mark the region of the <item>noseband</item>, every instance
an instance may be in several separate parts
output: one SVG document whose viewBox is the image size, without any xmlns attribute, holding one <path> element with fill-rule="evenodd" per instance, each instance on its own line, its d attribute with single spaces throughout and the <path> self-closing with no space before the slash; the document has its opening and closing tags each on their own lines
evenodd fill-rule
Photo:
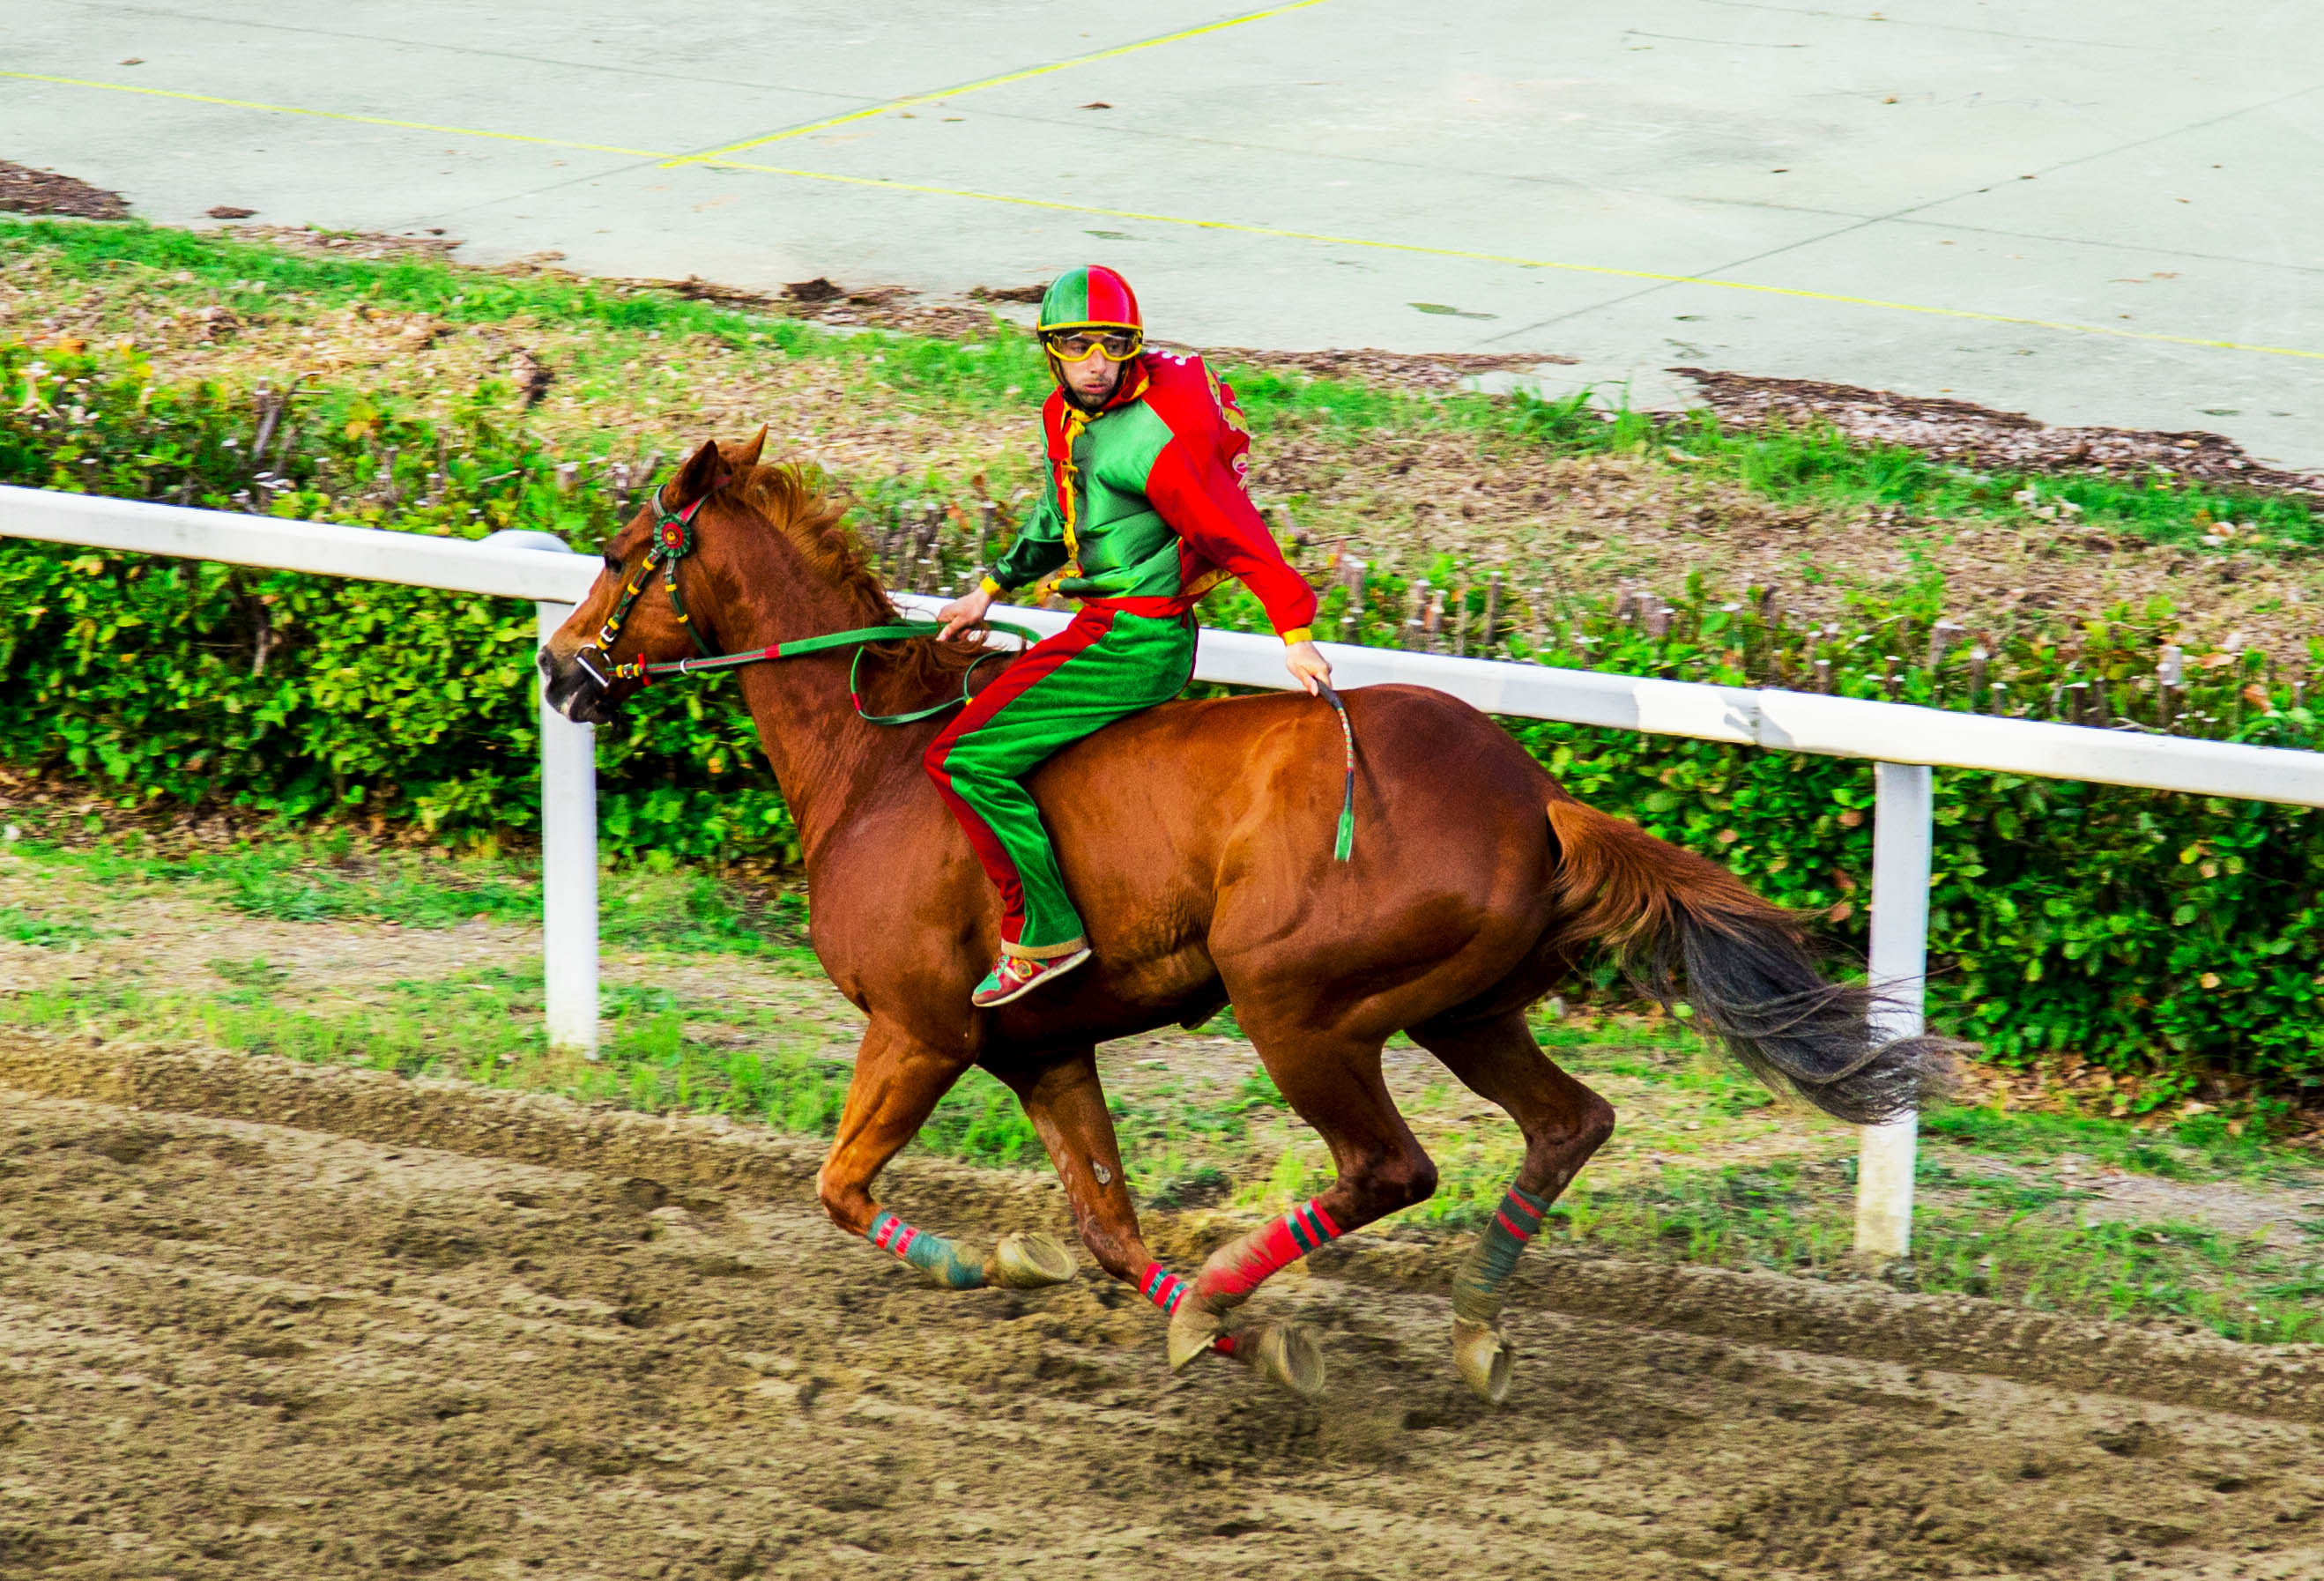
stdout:
<svg viewBox="0 0 2324 1581">
<path fill-rule="evenodd" d="M 677 618 L 704 657 L 718 657 L 690 618 L 677 580 L 678 563 L 693 552 L 696 541 L 692 520 L 708 496 L 700 497 L 675 514 L 665 508 L 659 486 L 650 498 L 656 519 L 648 550 L 597 634 L 576 651 L 576 660 L 603 687 L 621 679 L 646 679 L 648 667 L 642 658 L 631 663 L 609 666 L 604 663 L 657 565 L 662 566 L 664 588 Z"/>
</svg>

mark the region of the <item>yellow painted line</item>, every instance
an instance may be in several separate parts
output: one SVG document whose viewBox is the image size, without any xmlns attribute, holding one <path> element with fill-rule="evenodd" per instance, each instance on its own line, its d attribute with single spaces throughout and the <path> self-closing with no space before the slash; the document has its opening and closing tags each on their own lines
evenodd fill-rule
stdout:
<svg viewBox="0 0 2324 1581">
<path fill-rule="evenodd" d="M 2156 344 L 2185 345 L 2309 360 L 2324 360 L 2324 351 L 2146 331 L 1961 308 L 1953 308 L 1680 273 L 1637 270 L 1177 216 L 758 163 L 705 154 L 678 161 L 803 179 L 1235 234 L 1663 283 L 1688 285 L 1967 321 L 1982 322 Z M 280 105 L 143 87 L 0 69 L 0 78 L 35 81 L 326 120 L 645 159 L 673 160 L 665 151 L 652 151 Z M 1296 4 L 1190 31 L 1176 39 L 1325 2 L 1298 0 Z M 1159 39 L 1107 52 L 1116 54 L 1171 41 Z"/>
<path fill-rule="evenodd" d="M 650 159 L 666 158 L 663 151 L 649 151 L 547 137 L 328 111 L 139 86 L 10 70 L 0 70 L 0 78 L 97 89 L 248 110 L 472 138 Z"/>
<path fill-rule="evenodd" d="M 706 161 L 713 166 L 814 180 L 1207 230 L 1655 282 L 1690 285 L 1955 319 L 2008 325 L 2132 340 L 2324 361 L 2324 351 L 2143 331 L 1969 309 L 1953 308 L 1695 275 L 1576 263 L 1508 254 L 1320 233 L 1222 220 L 1194 218 L 1054 199 L 1037 198 L 721 159 Z"/>
<path fill-rule="evenodd" d="M 891 100 L 871 107 L 710 151 L 666 161 L 668 167 L 720 161 L 729 155 L 818 133 L 895 112 L 945 100 L 1242 26 L 1325 4 L 1328 0 L 1296 0 L 1287 4 L 1157 37 L 937 91 Z"/>
</svg>

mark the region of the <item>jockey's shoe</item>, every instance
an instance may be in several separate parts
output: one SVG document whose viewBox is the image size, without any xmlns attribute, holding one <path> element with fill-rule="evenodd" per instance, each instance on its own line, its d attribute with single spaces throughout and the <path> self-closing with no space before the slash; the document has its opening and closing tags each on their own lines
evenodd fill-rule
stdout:
<svg viewBox="0 0 2324 1581">
<path fill-rule="evenodd" d="M 1089 960 L 1093 951 L 1084 948 L 1062 956 L 1037 960 L 1005 954 L 972 994 L 974 1007 L 989 1008 L 1005 1005 L 1074 970 Z"/>
</svg>

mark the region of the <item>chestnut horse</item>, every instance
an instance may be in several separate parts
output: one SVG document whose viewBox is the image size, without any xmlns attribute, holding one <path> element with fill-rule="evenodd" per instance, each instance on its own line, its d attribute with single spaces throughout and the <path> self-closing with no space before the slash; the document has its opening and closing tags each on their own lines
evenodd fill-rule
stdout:
<svg viewBox="0 0 2324 1581">
<path fill-rule="evenodd" d="M 1382 1044 L 1400 1030 L 1514 1119 L 1526 1143 L 1517 1181 L 1455 1280 L 1454 1357 L 1461 1374 L 1488 1400 L 1507 1393 L 1510 1354 L 1498 1324 L 1502 1283 L 1545 1210 L 1613 1129 L 1613 1109 L 1540 1052 L 1525 1016 L 1588 951 L 1613 951 L 1648 990 L 1669 997 L 1681 979 L 1696 1021 L 1758 1076 L 1851 1123 L 1890 1118 L 1943 1082 L 1948 1055 L 1938 1039 L 1878 1041 L 1867 989 L 1822 979 L 1797 921 L 1714 865 L 1572 799 L 1490 718 L 1446 694 L 1407 685 L 1368 686 L 1344 698 L 1359 752 L 1352 859 L 1333 859 L 1345 756 L 1333 709 L 1304 694 L 1172 703 L 1112 725 L 1048 760 L 1030 778 L 1096 953 L 1073 978 L 993 1012 L 972 1008 L 969 992 L 998 952 L 998 897 L 921 764 L 940 721 L 882 729 L 860 718 L 848 666 L 862 652 L 862 712 L 907 712 L 999 673 L 1006 656 L 924 638 L 742 668 L 740 689 L 800 833 L 816 959 L 869 1022 L 818 1192 L 830 1217 L 956 1289 L 1069 1279 L 1072 1255 L 1049 1237 L 1009 1236 L 986 1257 L 904 1224 L 875 1203 L 873 1181 L 972 1064 L 1012 1088 L 1062 1177 L 1081 1237 L 1100 1265 L 1166 1310 L 1173 1367 L 1208 1349 L 1241 1350 L 1295 1389 L 1320 1388 L 1321 1357 L 1299 1330 L 1230 1333 L 1226 1316 L 1271 1272 L 1321 1243 L 1429 1198 L 1437 1174 L 1383 1085 Z M 735 654 L 900 619 L 831 504 L 799 470 L 758 465 L 764 433 L 741 447 L 706 443 L 604 550 L 605 572 L 540 657 L 551 702 L 576 722 L 606 722 L 638 685 L 619 665 L 680 659 L 701 647 Z M 1207 1018 L 1228 1003 L 1283 1096 L 1330 1147 L 1337 1180 L 1311 1203 L 1215 1252 L 1190 1285 L 1158 1267 L 1144 1245 L 1094 1062 L 1100 1042 Z M 677 597 L 638 596 L 656 532 L 683 515 L 692 529 Z M 633 601 L 604 650 L 595 648 L 629 579 Z"/>
</svg>

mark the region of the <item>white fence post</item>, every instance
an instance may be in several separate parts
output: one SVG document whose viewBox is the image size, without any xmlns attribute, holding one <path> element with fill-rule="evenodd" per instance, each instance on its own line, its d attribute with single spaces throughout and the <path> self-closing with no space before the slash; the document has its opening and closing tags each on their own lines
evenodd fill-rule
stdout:
<svg viewBox="0 0 2324 1581">
<path fill-rule="evenodd" d="M 1876 804 L 1869 961 L 1870 981 L 1887 1001 L 1877 1018 L 1877 1030 L 1887 1038 L 1916 1035 L 1924 1029 L 1924 979 L 1932 837 L 1932 770 L 1925 765 L 1876 763 Z M 1861 1129 L 1855 1247 L 1860 1257 L 1884 1260 L 1903 1256 L 1910 1250 L 1918 1117 L 1910 1114 L 1891 1123 Z"/>
<path fill-rule="evenodd" d="M 593 727 L 573 723 L 549 705 L 542 676 L 537 693 L 540 736 L 541 857 L 543 905 L 544 1017 L 549 1045 L 595 1060 L 599 1048 L 599 980 L 596 816 Z M 505 529 L 484 540 L 491 546 L 569 554 L 570 550 L 552 534 Z M 538 643 L 543 646 L 574 611 L 573 603 L 541 599 L 536 602 Z"/>
<path fill-rule="evenodd" d="M 540 714 L 541 739 L 541 850 L 545 1017 L 549 1044 L 595 1060 L 599 1050 L 598 860 L 593 726 L 571 722 L 546 703 L 544 676 Z M 544 644 L 569 616 L 575 606 L 542 601 L 538 606 L 539 639 Z"/>
</svg>

